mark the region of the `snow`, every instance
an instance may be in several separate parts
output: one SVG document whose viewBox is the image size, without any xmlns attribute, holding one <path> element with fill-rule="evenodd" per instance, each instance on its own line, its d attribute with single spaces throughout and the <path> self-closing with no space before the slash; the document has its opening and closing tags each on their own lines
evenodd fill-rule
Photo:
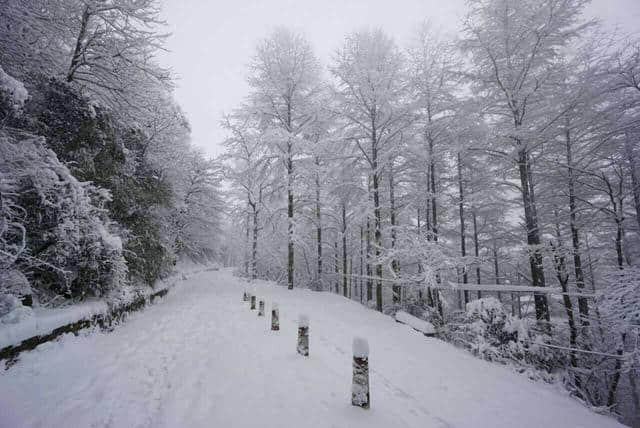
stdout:
<svg viewBox="0 0 640 428">
<path fill-rule="evenodd" d="M 278 303 L 273 302 L 271 305 L 272 310 L 277 310 L 278 308 Z"/>
<path fill-rule="evenodd" d="M 161 302 L 135 314 L 111 333 L 98 332 L 79 336 L 67 335 L 57 342 L 45 344 L 26 354 L 9 370 L 0 372 L 0 426 L 13 427 L 71 426 L 76 427 L 347 427 L 351 428 L 408 427 L 523 427 L 570 427 L 595 428 L 622 427 L 613 419 L 594 413 L 550 384 L 536 383 L 506 367 L 486 362 L 439 340 L 425 340 L 391 318 L 337 295 L 275 286 L 258 280 L 255 287 L 268 302 L 278 301 L 281 307 L 281 331 L 271 331 L 267 318 L 258 318 L 238 299 L 247 283 L 233 277 L 230 270 L 201 272 L 180 283 Z M 372 408 L 366 411 L 351 405 L 352 367 L 351 346 L 354 337 L 366 337 L 371 344 L 370 369 Z M 307 358 L 296 357 L 297 317 L 301 313 L 314 318 L 314 328 L 310 336 L 314 352 Z"/>
<path fill-rule="evenodd" d="M 12 101 L 17 108 L 21 108 L 24 104 L 28 97 L 28 93 L 24 86 L 24 84 L 8 74 L 0 66 L 0 89 L 8 93 Z"/>
<path fill-rule="evenodd" d="M 468 315 L 480 315 L 485 312 L 504 313 L 504 308 L 501 302 L 497 298 L 493 297 L 486 297 L 486 298 L 474 300 L 466 304 L 466 311 Z"/>
<path fill-rule="evenodd" d="M 309 318 L 307 315 L 301 314 L 300 313 L 298 320 L 298 326 L 301 327 L 309 327 Z"/>
<path fill-rule="evenodd" d="M 407 313 L 403 311 L 398 311 L 395 316 L 395 320 L 403 324 L 408 325 L 414 329 L 426 335 L 434 335 L 436 332 L 435 328 L 429 321 L 422 320 Z"/>
<path fill-rule="evenodd" d="M 55 308 L 36 307 L 32 309 L 16 304 L 10 312 L 0 318 L 0 349 L 9 346 L 14 346 L 25 340 L 35 336 L 47 335 L 57 328 L 84 319 L 88 319 L 95 315 L 108 313 L 109 305 L 105 300 L 91 299 L 84 302 L 65 307 Z M 109 297 L 115 303 L 126 303 L 141 295 L 147 295 L 155 293 L 164 288 L 170 287 L 173 282 L 173 278 L 169 277 L 154 288 L 136 289 L 129 287 L 124 287 L 118 290 L 120 294 Z M 185 279 L 192 275 L 211 269 L 201 264 L 181 263 L 176 268 L 173 276 L 181 275 Z M 8 299 L 13 296 L 1 297 Z"/>
<path fill-rule="evenodd" d="M 39 308 L 35 308 L 26 316 L 22 317 L 14 323 L 9 323 L 4 321 L 0 323 L 0 349 L 9 346 L 18 344 L 24 340 L 37 336 L 45 335 L 62 326 L 98 314 L 106 313 L 108 309 L 107 302 L 96 300 L 91 300 L 73 306 L 55 309 Z"/>
<path fill-rule="evenodd" d="M 369 355 L 369 348 L 368 341 L 361 337 L 354 337 L 352 346 L 353 348 L 353 356 L 360 358 L 367 358 Z"/>
<path fill-rule="evenodd" d="M 19 298 L 10 294 L 0 294 L 0 316 L 0 324 L 17 324 L 25 318 L 32 316 L 32 308 L 24 306 L 23 305 Z"/>
</svg>

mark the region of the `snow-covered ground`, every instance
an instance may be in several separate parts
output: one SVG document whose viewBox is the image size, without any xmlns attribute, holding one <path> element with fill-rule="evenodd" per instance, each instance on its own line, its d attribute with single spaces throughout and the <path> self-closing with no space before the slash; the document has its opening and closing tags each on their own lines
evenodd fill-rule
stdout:
<svg viewBox="0 0 640 428">
<path fill-rule="evenodd" d="M 553 387 L 529 381 L 505 367 L 480 360 L 437 339 L 430 339 L 408 326 L 336 295 L 300 290 L 291 291 L 261 282 L 251 286 L 233 277 L 228 270 L 195 273 L 176 287 L 163 301 L 136 314 L 112 332 L 65 336 L 61 341 L 42 345 L 32 352 L 25 353 L 14 367 L 0 374 L 0 427 L 285 427 L 524 427 L 620 427 L 613 419 L 597 415 Z M 365 337 L 370 345 L 371 410 L 351 407 L 352 337 Z M 310 317 L 310 355 L 307 359 L 296 354 L 297 319 L 300 313 Z M 267 300 L 267 316 L 259 318 L 241 299 L 244 288 Z M 279 303 L 281 331 L 270 332 L 270 303 Z"/>
<path fill-rule="evenodd" d="M 58 328 L 83 319 L 91 319 L 92 315 L 106 314 L 110 310 L 106 300 L 91 299 L 81 303 L 59 308 L 47 308 L 41 307 L 29 308 L 21 305 L 11 312 L 0 319 L 0 349 L 9 346 L 14 346 L 31 337 L 48 334 Z M 147 288 L 142 290 L 137 290 L 138 294 L 132 294 L 119 296 L 120 300 L 115 304 L 128 302 L 141 295 L 148 295 L 170 287 L 176 282 L 176 278 L 185 279 L 192 275 L 209 270 L 220 269 L 215 265 L 208 266 L 186 261 L 180 263 L 176 268 L 173 275 L 156 284 L 155 288 Z"/>
</svg>

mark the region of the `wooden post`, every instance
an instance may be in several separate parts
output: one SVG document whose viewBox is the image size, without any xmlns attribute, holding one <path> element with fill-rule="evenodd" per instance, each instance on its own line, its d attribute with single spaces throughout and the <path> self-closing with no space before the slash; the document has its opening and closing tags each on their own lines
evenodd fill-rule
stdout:
<svg viewBox="0 0 640 428">
<path fill-rule="evenodd" d="M 274 331 L 279 331 L 279 311 L 277 303 L 272 303 L 271 320 L 271 330 Z"/>
<path fill-rule="evenodd" d="M 265 306 L 265 304 L 264 300 L 260 300 L 259 303 L 258 316 L 264 316 Z"/>
<path fill-rule="evenodd" d="M 255 295 L 251 295 L 250 298 L 250 308 L 251 310 L 255 310 L 256 308 L 256 297 Z"/>
<path fill-rule="evenodd" d="M 299 355 L 305 356 L 309 356 L 309 318 L 305 315 L 300 315 L 298 322 L 298 336 L 297 351 Z"/>
<path fill-rule="evenodd" d="M 368 361 L 369 352 L 369 348 L 367 340 L 356 336 L 353 340 L 353 371 L 352 394 L 352 405 L 366 409 L 370 408 L 369 368 Z"/>
<path fill-rule="evenodd" d="M 249 296 L 247 292 L 245 291 L 243 294 L 243 301 L 245 302 L 249 300 Z"/>
</svg>

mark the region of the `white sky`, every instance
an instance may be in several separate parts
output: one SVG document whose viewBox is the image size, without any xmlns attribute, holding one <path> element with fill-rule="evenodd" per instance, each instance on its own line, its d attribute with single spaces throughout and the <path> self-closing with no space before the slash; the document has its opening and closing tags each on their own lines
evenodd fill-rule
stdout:
<svg viewBox="0 0 640 428">
<path fill-rule="evenodd" d="M 164 17 L 172 34 L 167 43 L 168 53 L 163 53 L 160 58 L 163 65 L 171 67 L 178 78 L 175 96 L 191 123 L 193 143 L 210 155 L 219 155 L 222 150 L 221 143 L 226 135 L 219 125 L 222 114 L 238 106 L 247 94 L 246 68 L 257 41 L 265 37 L 276 26 L 285 25 L 303 33 L 308 37 L 321 61 L 326 65 L 333 51 L 340 47 L 346 34 L 365 27 L 380 27 L 395 38 L 399 45 L 405 45 L 417 24 L 425 19 L 446 32 L 456 32 L 465 11 L 464 0 L 221 0 L 162 0 Z M 640 28 L 640 0 L 594 0 L 586 14 L 602 19 L 609 27 L 619 26 L 624 32 L 638 32 Z"/>
</svg>

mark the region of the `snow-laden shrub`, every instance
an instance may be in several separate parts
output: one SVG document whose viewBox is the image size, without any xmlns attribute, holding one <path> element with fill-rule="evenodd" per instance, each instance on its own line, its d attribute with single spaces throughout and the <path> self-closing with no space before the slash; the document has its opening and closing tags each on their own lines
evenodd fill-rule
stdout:
<svg viewBox="0 0 640 428">
<path fill-rule="evenodd" d="M 3 285 L 1 289 L 15 296 L 23 296 L 31 293 L 30 285 L 24 274 L 16 269 L 12 268 L 7 268 L 0 270 L 0 283 Z"/>
<path fill-rule="evenodd" d="M 0 325 L 5 324 L 16 324 L 25 319 L 33 316 L 33 311 L 31 307 L 24 306 L 17 297 L 9 294 L 0 294 Z"/>
<path fill-rule="evenodd" d="M 636 327 L 640 326 L 640 268 L 628 266 L 623 269 L 613 269 L 605 273 L 605 278 L 609 285 L 607 286 L 599 297 L 599 303 L 604 319 L 612 324 L 617 331 L 621 331 L 632 326 Z"/>
<path fill-rule="evenodd" d="M 80 183 L 45 145 L 43 138 L 23 136 L 19 138 L 0 133 L 0 191 L 3 207 L 12 207 L 13 213 L 3 211 L 5 222 L 8 214 L 14 231 L 4 229 L 1 244 L 11 250 L 0 255 L 0 271 L 18 270 L 31 280 L 35 294 L 62 295 L 69 298 L 90 295 L 100 295 L 124 281 L 126 272 L 121 240 L 110 232 L 111 223 L 102 207 L 108 200 L 108 194 L 88 183 Z M 3 283 L 0 294 L 10 294 L 7 285 Z"/>
<path fill-rule="evenodd" d="M 22 108 L 29 95 L 22 82 L 14 78 L 5 72 L 0 65 L 0 123 L 8 117 L 19 112 Z"/>
<path fill-rule="evenodd" d="M 388 304 L 383 306 L 383 313 L 394 317 L 398 311 L 404 311 L 415 317 L 428 322 L 432 324 L 434 327 L 439 328 L 443 326 L 444 322 L 442 317 L 436 308 L 431 307 L 416 299 L 407 298 L 402 304 Z"/>
<path fill-rule="evenodd" d="M 542 345 L 550 341 L 549 336 L 536 331 L 535 321 L 526 319 L 519 319 L 507 313 L 499 300 L 493 297 L 488 297 L 469 302 L 461 319 L 457 320 L 455 328 L 452 333 L 452 340 L 468 349 L 473 353 L 487 360 L 508 363 L 515 363 L 522 368 L 532 368 L 549 372 L 561 365 L 560 356 L 551 349 Z"/>
</svg>

